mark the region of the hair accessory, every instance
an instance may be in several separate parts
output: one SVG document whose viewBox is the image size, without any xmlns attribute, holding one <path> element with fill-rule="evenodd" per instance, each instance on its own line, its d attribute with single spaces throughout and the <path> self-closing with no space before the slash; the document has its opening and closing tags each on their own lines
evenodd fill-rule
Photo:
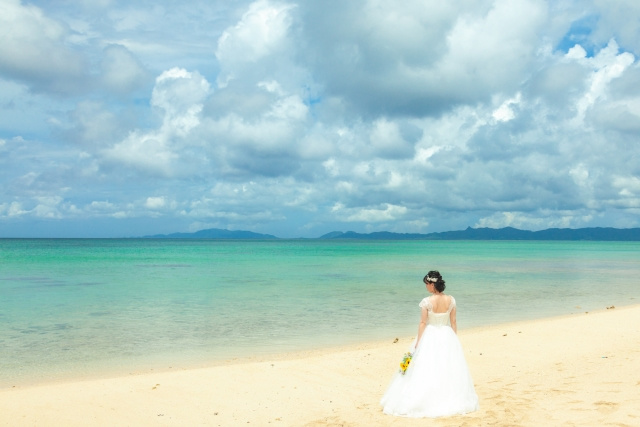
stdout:
<svg viewBox="0 0 640 427">
<path fill-rule="evenodd" d="M 426 281 L 430 282 L 435 283 L 439 280 L 438 279 L 434 277 L 426 277 L 425 280 Z"/>
</svg>

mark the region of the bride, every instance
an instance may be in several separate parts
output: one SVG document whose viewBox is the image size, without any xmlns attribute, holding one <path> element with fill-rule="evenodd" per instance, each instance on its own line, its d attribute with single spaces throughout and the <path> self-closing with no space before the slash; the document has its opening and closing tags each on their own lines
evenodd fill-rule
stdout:
<svg viewBox="0 0 640 427">
<path fill-rule="evenodd" d="M 445 282 L 438 271 L 430 271 L 423 279 L 428 291 L 433 295 L 422 300 L 419 305 L 421 309 L 421 319 L 416 339 L 411 349 L 413 357 L 405 373 L 397 372 L 381 400 L 384 414 L 408 417 L 428 417 L 432 418 L 470 412 L 478 409 L 478 398 L 475 392 L 473 382 L 457 335 L 456 314 L 456 303 L 454 297 L 444 294 Z"/>
</svg>

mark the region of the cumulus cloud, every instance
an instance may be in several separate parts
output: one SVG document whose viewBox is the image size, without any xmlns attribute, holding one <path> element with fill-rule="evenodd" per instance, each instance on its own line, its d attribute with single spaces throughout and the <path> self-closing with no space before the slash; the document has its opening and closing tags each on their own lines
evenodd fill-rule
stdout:
<svg viewBox="0 0 640 427">
<path fill-rule="evenodd" d="M 140 217 L 179 222 L 184 229 L 210 226 L 248 229 L 288 236 L 312 236 L 347 226 L 358 231 L 436 231 L 474 226 L 538 228 L 595 225 L 638 226 L 640 157 L 633 148 L 640 130 L 640 67 L 637 60 L 639 35 L 628 23 L 640 14 L 631 3 L 622 0 L 608 11 L 602 2 L 556 4 L 545 0 L 450 2 L 408 0 L 401 5 L 376 0 L 305 2 L 264 0 L 199 6 L 205 19 L 199 20 L 169 3 L 150 11 L 122 9 L 113 3 L 105 21 L 67 5 L 54 14 L 12 0 L 2 3 L 12 18 L 1 18 L 11 25 L 26 22 L 18 33 L 2 33 L 25 51 L 19 55 L 0 50 L 0 74 L 49 90 L 70 76 L 80 79 L 85 66 L 74 48 L 93 60 L 94 85 L 90 96 L 64 101 L 37 94 L 26 103 L 17 90 L 0 97 L 2 111 L 14 111 L 10 103 L 21 103 L 21 116 L 33 110 L 55 132 L 31 131 L 26 125 L 0 133 L 0 215 L 5 223 L 28 218 L 114 218 L 126 222 Z M 46 48 L 68 62 L 48 72 L 35 70 L 33 57 Z M 145 86 L 150 72 L 157 77 L 152 88 Z M 18 134 L 37 135 L 28 141 L 15 139 Z M 171 28 L 174 40 L 160 29 Z"/>
<path fill-rule="evenodd" d="M 401 12 L 394 3 L 364 0 L 349 6 L 328 7 L 307 3 L 301 13 L 310 20 L 302 28 L 308 40 L 304 54 L 312 65 L 317 77 L 330 93 L 343 98 L 362 113 L 422 116 L 426 114 L 438 114 L 457 105 L 485 101 L 496 91 L 514 91 L 527 76 L 536 57 L 537 44 L 547 18 L 547 4 L 541 1 L 512 1 L 478 2 L 472 8 L 456 2 L 447 3 L 415 1 L 405 2 Z"/>
<path fill-rule="evenodd" d="M 224 31 L 218 40 L 218 44 L 215 54 L 222 68 L 217 80 L 218 86 L 225 87 L 231 79 L 247 77 L 245 74 L 253 74 L 255 64 L 260 60 L 271 55 L 281 52 L 287 48 L 287 33 L 292 22 L 290 13 L 295 6 L 291 4 L 271 2 L 267 0 L 260 0 L 251 4 L 238 23 Z"/>
<path fill-rule="evenodd" d="M 114 138 L 125 136 L 128 126 L 127 121 L 107 109 L 103 103 L 94 101 L 82 101 L 77 104 L 73 110 L 69 112 L 69 116 L 73 124 L 72 128 L 60 130 L 60 133 L 66 138 L 93 150 L 101 147 L 109 142 L 113 143 Z"/>
<path fill-rule="evenodd" d="M 162 208 L 166 205 L 166 201 L 164 197 L 148 197 L 145 203 L 145 206 L 151 209 L 157 209 Z"/>
<path fill-rule="evenodd" d="M 371 146 L 374 148 L 374 155 L 386 158 L 393 158 L 412 157 L 414 153 L 412 142 L 407 141 L 403 136 L 398 123 L 384 119 L 378 119 L 373 123 L 370 135 Z M 419 134 L 422 132 L 418 129 Z"/>
<path fill-rule="evenodd" d="M 637 24 L 637 17 L 640 16 L 640 4 L 633 0 L 617 0 L 613 3 L 601 0 L 594 0 L 593 3 L 598 14 L 598 25 L 594 30 L 592 36 L 595 42 L 603 44 L 613 36 L 622 43 L 626 50 L 633 52 L 636 56 L 640 55 L 640 29 Z"/>
<path fill-rule="evenodd" d="M 503 122 L 509 121 L 515 118 L 514 106 L 517 106 L 521 101 L 521 94 L 518 92 L 515 97 L 509 99 L 503 102 L 500 107 L 493 111 L 492 116 L 495 120 Z"/>
<path fill-rule="evenodd" d="M 104 50 L 104 56 L 102 60 L 101 67 L 103 83 L 108 90 L 121 95 L 129 93 L 143 86 L 149 79 L 149 74 L 145 69 L 137 58 L 124 46 L 116 44 L 110 44 Z"/>
<path fill-rule="evenodd" d="M 25 207 L 23 202 L 16 201 L 9 203 L 4 203 L 0 205 L 0 219 L 10 220 L 22 217 L 29 217 L 47 219 L 62 219 L 65 215 L 64 210 L 69 211 L 68 206 L 60 206 L 64 199 L 59 196 L 42 196 L 33 198 L 30 204 L 33 205 L 29 208 Z"/>
<path fill-rule="evenodd" d="M 383 205 L 385 207 L 373 208 L 347 208 L 338 202 L 331 210 L 342 217 L 345 222 L 357 222 L 372 223 L 397 220 L 407 213 L 407 207 L 392 205 L 387 203 Z"/>
<path fill-rule="evenodd" d="M 0 207 L 0 213 L 7 217 L 14 217 L 23 215 L 29 212 L 23 209 L 21 203 L 17 202 L 12 202 L 10 203 L 3 203 Z"/>
<path fill-rule="evenodd" d="M 189 136 L 191 130 L 199 124 L 203 101 L 210 90 L 210 86 L 206 79 L 197 72 L 191 72 L 178 68 L 173 68 L 162 73 L 156 80 L 151 99 L 151 106 L 156 107 L 163 116 L 161 128 L 147 132 L 139 130 L 132 131 L 124 140 L 103 151 L 105 158 L 158 174 L 170 176 L 181 172 L 176 165 L 181 158 L 178 151 L 190 142 L 184 138 Z"/>
<path fill-rule="evenodd" d="M 5 0 L 0 3 L 0 73 L 5 76 L 25 82 L 35 89 L 66 93 L 78 92 L 84 83 L 85 71 L 85 65 L 81 56 L 67 47 L 65 41 L 68 31 L 62 24 L 50 18 L 39 8 L 33 5 L 23 5 L 20 0 Z"/>
<path fill-rule="evenodd" d="M 585 66 L 593 69 L 588 90 L 577 103 L 577 113 L 576 120 L 582 121 L 586 112 L 601 98 L 605 96 L 610 82 L 615 79 L 621 76 L 627 67 L 634 63 L 635 59 L 634 55 L 627 52 L 619 53 L 619 48 L 615 40 L 611 39 L 605 48 L 604 48 L 595 56 L 591 58 L 586 58 L 586 51 L 578 44 L 568 52 L 566 57 L 581 62 Z"/>
<path fill-rule="evenodd" d="M 589 223 L 594 217 L 588 214 L 579 215 L 579 213 L 572 211 L 559 212 L 557 211 L 546 211 L 542 211 L 533 213 L 509 212 L 496 213 L 481 219 L 473 227 L 483 227 L 494 228 L 511 227 L 536 231 L 548 228 L 561 228 L 580 227 Z"/>
</svg>

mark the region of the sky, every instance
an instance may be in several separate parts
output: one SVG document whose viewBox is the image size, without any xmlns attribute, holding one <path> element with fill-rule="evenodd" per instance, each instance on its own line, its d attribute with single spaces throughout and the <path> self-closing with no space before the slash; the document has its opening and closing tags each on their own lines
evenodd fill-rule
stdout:
<svg viewBox="0 0 640 427">
<path fill-rule="evenodd" d="M 316 237 L 331 231 L 385 231 L 423 233 L 478 227 L 512 227 L 534 230 L 556 227 L 640 227 L 640 3 L 636 0 L 462 0 L 242 1 L 0 0 L 0 237 L 126 237 L 214 228 L 254 231 L 284 237 Z"/>
</svg>

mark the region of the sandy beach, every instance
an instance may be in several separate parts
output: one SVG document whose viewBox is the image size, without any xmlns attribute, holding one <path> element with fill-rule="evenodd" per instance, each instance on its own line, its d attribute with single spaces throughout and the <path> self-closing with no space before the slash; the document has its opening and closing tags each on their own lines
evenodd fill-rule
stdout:
<svg viewBox="0 0 640 427">
<path fill-rule="evenodd" d="M 117 378 L 82 380 L 33 386 L 17 386 L 0 390 L 0 424 L 8 426 L 193 426 L 200 425 L 223 426 L 257 425 L 296 426 L 490 426 L 592 426 L 597 425 L 640 426 L 640 305 L 634 305 L 560 317 L 463 330 L 459 333 L 480 400 L 481 410 L 467 415 L 435 420 L 397 418 L 383 415 L 378 403 L 403 353 L 410 344 L 411 337 L 341 348 L 293 354 L 266 360 L 249 360 L 206 368 L 135 374 Z"/>
</svg>

